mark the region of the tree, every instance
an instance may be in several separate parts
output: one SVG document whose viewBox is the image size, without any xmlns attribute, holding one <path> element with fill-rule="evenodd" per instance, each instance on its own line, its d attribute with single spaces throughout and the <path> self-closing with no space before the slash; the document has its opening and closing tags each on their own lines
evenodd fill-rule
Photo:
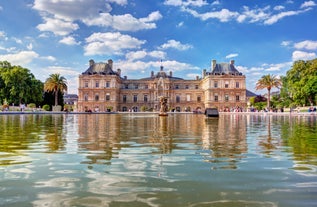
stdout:
<svg viewBox="0 0 317 207">
<path fill-rule="evenodd" d="M 58 92 L 62 92 L 67 91 L 67 83 L 66 78 L 65 78 L 59 74 L 58 73 L 56 74 L 51 74 L 46 80 L 44 84 L 44 90 L 48 92 L 53 92 L 55 96 L 55 106 L 59 105 L 58 104 Z"/>
<path fill-rule="evenodd" d="M 287 72 L 286 76 L 287 88 L 289 95 L 292 99 L 296 105 L 305 105 L 307 104 L 312 105 L 316 103 L 317 89 L 317 58 L 312 60 L 304 61 L 303 60 L 295 61 L 291 69 Z"/>
<path fill-rule="evenodd" d="M 1 62 L 0 60 L 0 100 L 2 103 L 5 98 L 9 103 L 17 104 L 21 104 L 22 102 L 27 103 L 40 103 L 42 100 L 43 83 L 35 78 L 33 74 L 27 69 L 20 66 L 11 66 L 10 62 L 5 61 Z"/>
<path fill-rule="evenodd" d="M 282 82 L 274 75 L 273 75 L 267 74 L 269 75 L 264 75 L 257 81 L 256 86 L 256 90 L 267 89 L 268 91 L 267 108 L 270 109 L 270 93 L 271 89 L 275 87 L 280 88 L 278 87 L 282 86 Z"/>
</svg>

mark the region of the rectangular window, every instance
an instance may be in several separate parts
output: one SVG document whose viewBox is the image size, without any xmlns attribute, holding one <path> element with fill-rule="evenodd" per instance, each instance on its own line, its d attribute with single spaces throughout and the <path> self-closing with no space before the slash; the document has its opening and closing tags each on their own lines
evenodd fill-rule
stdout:
<svg viewBox="0 0 317 207">
<path fill-rule="evenodd" d="M 125 84 L 125 89 L 128 89 L 128 84 Z"/>
<path fill-rule="evenodd" d="M 144 102 L 148 102 L 148 96 L 146 95 L 144 95 Z"/>
<path fill-rule="evenodd" d="M 214 83 L 214 88 L 218 88 L 218 82 L 216 80 Z"/>
<path fill-rule="evenodd" d="M 137 83 L 135 86 L 135 89 L 138 89 L 139 87 L 139 85 Z"/>
<path fill-rule="evenodd" d="M 145 89 L 148 89 L 148 85 L 145 85 Z"/>
<path fill-rule="evenodd" d="M 225 94 L 225 101 L 229 101 L 229 95 L 227 94 Z"/>
<path fill-rule="evenodd" d="M 179 89 L 179 85 L 175 85 L 175 89 Z"/>
<path fill-rule="evenodd" d="M 186 96 L 186 100 L 189 101 L 190 101 L 190 94 L 187 94 Z"/>
<path fill-rule="evenodd" d="M 106 93 L 105 101 L 106 99 L 106 101 L 110 101 L 110 93 Z"/>
<path fill-rule="evenodd" d="M 187 85 L 185 85 L 185 89 L 189 89 L 189 86 Z"/>
<path fill-rule="evenodd" d="M 180 96 L 178 94 L 176 97 L 176 103 L 180 103 Z"/>
<path fill-rule="evenodd" d="M 134 95 L 133 97 L 133 101 L 136 102 L 138 101 L 137 96 L 138 95 Z"/>
<path fill-rule="evenodd" d="M 88 81 L 85 81 L 85 88 L 88 88 Z"/>
<path fill-rule="evenodd" d="M 88 101 L 88 94 L 85 94 L 84 96 L 84 100 L 87 101 Z"/>
<path fill-rule="evenodd" d="M 195 85 L 195 89 L 199 89 L 199 86 L 197 85 Z"/>
<path fill-rule="evenodd" d="M 236 88 L 240 88 L 240 83 L 238 82 L 236 82 Z"/>
<path fill-rule="evenodd" d="M 99 94 L 96 94 L 95 97 L 95 101 L 99 101 Z"/>
<path fill-rule="evenodd" d="M 110 83 L 111 82 L 107 81 L 105 86 L 106 88 L 110 88 Z"/>
<path fill-rule="evenodd" d="M 214 101 L 217 102 L 218 102 L 218 95 L 215 95 L 214 97 Z"/>
<path fill-rule="evenodd" d="M 237 102 L 241 100 L 240 99 L 239 95 L 236 95 L 236 100 Z"/>
<path fill-rule="evenodd" d="M 95 84 L 96 88 L 99 88 L 99 81 L 96 81 Z"/>
<path fill-rule="evenodd" d="M 201 102 L 201 97 L 199 96 L 197 96 L 197 102 Z"/>
<path fill-rule="evenodd" d="M 123 102 L 126 103 L 127 101 L 127 96 L 125 95 L 123 95 Z"/>
<path fill-rule="evenodd" d="M 225 88 L 229 88 L 229 81 L 225 81 Z"/>
</svg>

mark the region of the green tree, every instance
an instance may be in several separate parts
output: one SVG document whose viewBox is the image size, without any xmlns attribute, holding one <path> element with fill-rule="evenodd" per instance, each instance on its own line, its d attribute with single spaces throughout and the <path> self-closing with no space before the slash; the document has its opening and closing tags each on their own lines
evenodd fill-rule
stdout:
<svg viewBox="0 0 317 207">
<path fill-rule="evenodd" d="M 55 96 L 55 106 L 59 105 L 58 104 L 58 92 L 62 92 L 67 91 L 67 83 L 66 78 L 65 78 L 59 74 L 51 74 L 46 80 L 44 84 L 44 90 L 49 92 L 53 92 Z"/>
<path fill-rule="evenodd" d="M 23 102 L 28 103 L 32 102 L 37 103 L 41 102 L 42 100 L 43 83 L 35 78 L 33 74 L 27 69 L 20 66 L 12 66 L 8 61 L 0 62 L 0 98 L 2 102 L 5 99 L 7 99 L 9 103 L 20 104 Z"/>
<path fill-rule="evenodd" d="M 304 61 L 303 60 L 295 61 L 291 69 L 287 71 L 286 78 L 287 88 L 289 95 L 292 99 L 296 105 L 308 105 L 306 104 L 312 105 L 316 103 L 317 89 L 317 58 L 312 60 Z"/>
<path fill-rule="evenodd" d="M 264 89 L 266 88 L 268 92 L 267 107 L 269 110 L 270 108 L 270 95 L 271 89 L 275 87 L 279 88 L 282 84 L 282 82 L 274 75 L 267 74 L 269 75 L 264 75 L 257 81 L 255 89 L 258 90 Z"/>
</svg>

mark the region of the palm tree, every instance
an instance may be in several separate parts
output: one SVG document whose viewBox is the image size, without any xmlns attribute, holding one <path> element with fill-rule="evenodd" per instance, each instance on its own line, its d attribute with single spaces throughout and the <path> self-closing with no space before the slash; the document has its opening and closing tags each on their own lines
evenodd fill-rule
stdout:
<svg viewBox="0 0 317 207">
<path fill-rule="evenodd" d="M 44 90 L 46 91 L 53 92 L 55 95 L 55 106 L 59 105 L 58 104 L 58 93 L 59 91 L 64 92 L 62 91 L 67 91 L 67 83 L 66 78 L 65 78 L 59 74 L 58 73 L 56 74 L 51 74 L 46 80 L 44 84 Z"/>
<path fill-rule="evenodd" d="M 258 90 L 265 89 L 265 87 L 268 91 L 267 108 L 270 109 L 270 92 L 273 87 L 279 88 L 282 84 L 281 80 L 274 75 L 267 74 L 269 75 L 264 75 L 257 81 L 255 89 Z"/>
</svg>

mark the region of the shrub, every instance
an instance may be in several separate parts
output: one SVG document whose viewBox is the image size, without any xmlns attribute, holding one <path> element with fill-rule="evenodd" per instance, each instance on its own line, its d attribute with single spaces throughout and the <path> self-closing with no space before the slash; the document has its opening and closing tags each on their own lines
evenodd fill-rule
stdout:
<svg viewBox="0 0 317 207">
<path fill-rule="evenodd" d="M 36 108 L 36 104 L 34 103 L 30 103 L 27 105 L 28 107 L 34 109 L 32 108 Z"/>
<path fill-rule="evenodd" d="M 50 111 L 50 106 L 46 104 L 47 105 L 43 105 L 42 109 L 45 111 Z"/>
</svg>

